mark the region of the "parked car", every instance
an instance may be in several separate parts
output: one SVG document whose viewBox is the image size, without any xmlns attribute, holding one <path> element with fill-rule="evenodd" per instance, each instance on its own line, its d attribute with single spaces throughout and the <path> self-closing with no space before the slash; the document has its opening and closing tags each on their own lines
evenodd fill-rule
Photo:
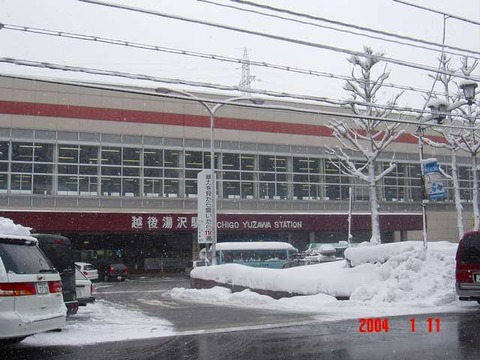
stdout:
<svg viewBox="0 0 480 360">
<path fill-rule="evenodd" d="M 466 233 L 461 239 L 458 246 L 456 256 L 456 292 L 460 300 L 467 301 L 476 301 L 480 303 L 480 231 Z"/>
<path fill-rule="evenodd" d="M 188 275 L 190 274 L 191 270 L 192 270 L 197 267 L 205 266 L 209 265 L 208 264 L 207 260 L 203 259 L 204 260 L 192 260 L 188 261 L 187 265 L 185 269 L 185 273 Z"/>
<path fill-rule="evenodd" d="M 38 246 L 38 241 L 30 236 L 0 235 L 0 343 L 13 343 L 21 341 L 27 337 L 36 333 L 59 329 L 65 325 L 67 310 L 63 301 L 62 292 L 62 284 L 60 275 L 53 265 Z"/>
<path fill-rule="evenodd" d="M 95 295 L 95 287 L 90 279 L 86 276 L 76 267 L 76 293 L 77 299 L 79 306 L 85 306 L 89 303 L 93 303 L 95 300 L 94 293 Z M 98 279 L 98 273 L 97 276 Z"/>
<path fill-rule="evenodd" d="M 125 264 L 121 263 L 110 263 L 105 269 L 102 274 L 103 276 L 103 280 L 106 281 L 125 281 L 128 277 L 128 270 Z"/>
<path fill-rule="evenodd" d="M 73 315 L 77 313 L 78 309 L 78 302 L 76 298 L 75 272 L 74 255 L 71 245 L 70 239 L 61 235 L 51 234 L 32 234 L 38 241 L 40 249 L 45 253 L 48 258 L 53 264 L 60 274 L 63 288 L 63 298 L 68 311 L 66 315 Z"/>
<path fill-rule="evenodd" d="M 98 280 L 99 276 L 98 271 L 95 267 L 95 266 L 89 263 L 81 262 L 75 262 L 75 264 L 76 268 L 82 272 L 89 280 L 94 281 Z"/>
</svg>

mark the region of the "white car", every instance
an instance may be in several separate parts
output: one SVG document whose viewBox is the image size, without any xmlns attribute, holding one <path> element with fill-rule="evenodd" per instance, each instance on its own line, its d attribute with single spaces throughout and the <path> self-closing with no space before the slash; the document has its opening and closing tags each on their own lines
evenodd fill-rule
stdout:
<svg viewBox="0 0 480 360">
<path fill-rule="evenodd" d="M 77 267 L 75 276 L 76 280 L 76 295 L 79 306 L 85 306 L 89 303 L 93 303 L 95 300 L 94 293 L 95 295 L 95 287 L 92 283 L 92 281 L 85 276 Z"/>
<path fill-rule="evenodd" d="M 98 280 L 99 276 L 98 271 L 92 264 L 84 262 L 75 262 L 75 266 L 89 279 L 92 281 L 94 281 Z"/>
<path fill-rule="evenodd" d="M 63 301 L 61 277 L 50 261 L 39 248 L 37 239 L 30 236 L 10 235 L 0 235 L 0 343 L 16 343 L 31 335 L 41 332 L 60 329 L 65 325 L 67 309 Z"/>
</svg>

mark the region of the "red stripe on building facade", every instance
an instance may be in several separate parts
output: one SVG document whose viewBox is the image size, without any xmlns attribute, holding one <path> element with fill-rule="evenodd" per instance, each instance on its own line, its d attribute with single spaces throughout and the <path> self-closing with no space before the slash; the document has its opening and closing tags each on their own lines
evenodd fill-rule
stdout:
<svg viewBox="0 0 480 360">
<path fill-rule="evenodd" d="M 0 101 L 0 114 L 67 118 L 124 122 L 156 124 L 206 128 L 210 127 L 210 120 L 208 116 L 157 112 L 149 111 L 102 108 L 82 106 L 9 101 Z M 331 131 L 327 126 L 321 125 L 299 124 L 280 122 L 216 117 L 215 122 L 215 128 L 219 129 L 262 132 L 331 137 Z M 410 143 L 417 143 L 417 138 L 410 134 L 404 134 L 395 142 Z M 442 141 L 441 137 L 428 136 L 433 140 Z"/>
</svg>

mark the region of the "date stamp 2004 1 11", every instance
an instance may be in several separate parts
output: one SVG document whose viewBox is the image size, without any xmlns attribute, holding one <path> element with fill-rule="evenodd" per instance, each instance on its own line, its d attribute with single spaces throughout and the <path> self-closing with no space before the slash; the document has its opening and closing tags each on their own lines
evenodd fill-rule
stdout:
<svg viewBox="0 0 480 360">
<path fill-rule="evenodd" d="M 390 328 L 390 323 L 388 318 L 359 318 L 359 333 L 372 333 L 389 332 Z M 428 318 L 425 320 L 425 324 L 417 324 L 416 318 L 412 317 L 409 321 L 410 321 L 410 329 L 412 333 L 415 333 L 421 325 L 425 326 L 427 331 L 430 333 L 439 333 L 441 330 L 441 323 L 440 318 Z"/>
</svg>

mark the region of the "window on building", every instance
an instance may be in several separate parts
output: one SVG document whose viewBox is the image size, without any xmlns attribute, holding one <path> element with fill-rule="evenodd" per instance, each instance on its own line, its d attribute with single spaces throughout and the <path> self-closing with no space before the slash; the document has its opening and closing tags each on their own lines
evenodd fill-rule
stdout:
<svg viewBox="0 0 480 360">
<path fill-rule="evenodd" d="M 331 200 L 347 200 L 349 196 L 350 178 L 346 175 L 342 174 L 338 168 L 334 163 L 338 163 L 339 160 L 331 160 L 327 159 L 329 160 L 325 160 L 325 167 L 324 171 L 325 181 L 325 198 Z"/>
<path fill-rule="evenodd" d="M 240 167 L 241 173 L 240 171 L 241 189 L 241 198 L 247 199 L 251 199 L 255 198 L 255 171 L 254 173 L 255 167 L 255 156 L 252 154 L 240 154 Z"/>
</svg>

